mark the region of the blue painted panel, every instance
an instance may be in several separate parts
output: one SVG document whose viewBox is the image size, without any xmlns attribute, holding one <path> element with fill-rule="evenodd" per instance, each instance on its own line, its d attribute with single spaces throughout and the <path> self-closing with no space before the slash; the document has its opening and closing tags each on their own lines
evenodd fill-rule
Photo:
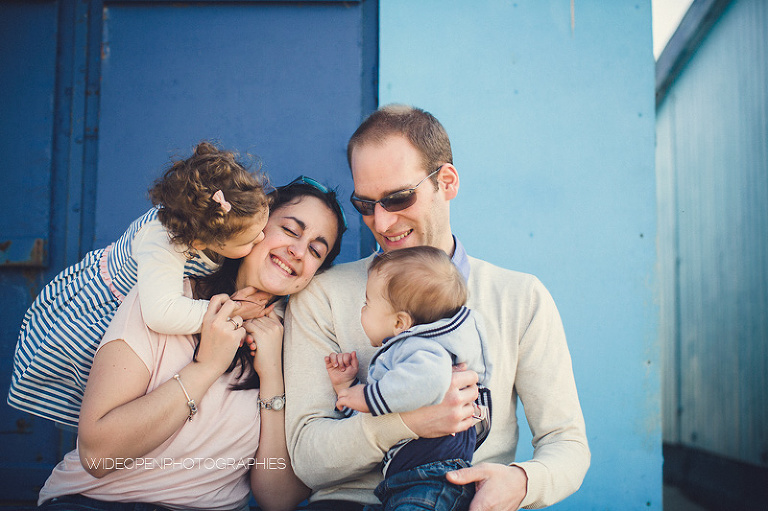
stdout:
<svg viewBox="0 0 768 511">
<path fill-rule="evenodd" d="M 305 4 L 298 9 L 288 3 L 267 3 L 246 4 L 114 4 L 105 8 L 98 174 L 94 247 L 108 244 L 147 206 L 146 191 L 172 155 L 188 156 L 194 144 L 203 139 L 218 139 L 224 147 L 260 156 L 264 169 L 276 184 L 285 183 L 302 173 L 339 187 L 342 199 L 353 191 L 345 159 L 345 143 L 360 121 L 362 104 L 362 8 L 360 4 Z M 359 241 L 359 219 L 350 214 L 351 226 L 343 244 L 341 260 L 357 259 Z"/>
<path fill-rule="evenodd" d="M 10 409 L 5 402 L 17 332 L 25 310 L 46 282 L 67 265 L 78 261 L 86 250 L 112 241 L 146 205 L 144 192 L 171 155 L 186 155 L 200 138 L 217 138 L 226 146 L 257 153 L 278 185 L 303 172 L 340 187 L 342 199 L 352 191 L 345 159 L 345 143 L 363 115 L 375 107 L 375 92 L 372 85 L 376 55 L 376 2 L 211 2 L 184 6 L 169 2 L 103 3 L 99 1 L 60 0 L 56 2 L 0 2 L 0 63 L 5 71 L 0 81 L 0 109 L 1 175 L 10 193 L 0 208 L 0 241 L 23 240 L 31 248 L 37 239 L 47 240 L 49 267 L 42 269 L 0 267 L 0 391 L 3 397 L 0 407 L 0 504 L 32 502 L 53 467 L 74 444 L 73 433 L 56 429 L 52 423 Z M 361 241 L 360 223 L 350 215 L 350 231 L 343 248 L 342 259 L 356 259 Z M 0 256 L 15 262 L 26 261 L 22 245 L 16 242 Z"/>
<path fill-rule="evenodd" d="M 653 294 L 656 226 L 654 159 L 654 75 L 650 0 L 613 2 L 550 0 L 464 2 L 457 0 L 381 0 L 380 103 L 407 102 L 426 108 L 445 124 L 453 143 L 455 162 L 462 178 L 461 191 L 452 205 L 452 226 L 471 254 L 511 269 L 537 274 L 552 293 L 564 320 L 593 456 L 591 468 L 580 491 L 552 509 L 661 509 L 662 479 L 659 348 L 657 344 L 658 310 Z M 523 422 L 517 459 L 531 456 L 530 434 Z"/>
<path fill-rule="evenodd" d="M 3 71 L 0 83 L 0 109 L 0 167 L 4 191 L 4 200 L 0 202 L 0 265 L 29 263 L 34 266 L 43 266 L 48 262 L 40 249 L 47 239 L 49 228 L 54 78 L 56 39 L 56 15 L 55 4 L 51 2 L 28 5 L 20 1 L 0 4 L 0 67 Z M 16 211 L 25 211 L 19 216 Z"/>
<path fill-rule="evenodd" d="M 30 267 L 34 268 L 47 266 L 48 255 L 46 239 L 26 236 L 10 236 L 4 238 L 0 245 L 0 266 L 5 267 Z"/>
<path fill-rule="evenodd" d="M 0 7 L 0 112 L 0 180 L 3 186 L 3 199 L 0 203 L 0 330 L 0 450 L 0 497 L 22 500 L 36 499 L 38 489 L 35 485 L 43 481 L 57 460 L 59 436 L 53 425 L 11 408 L 5 402 L 10 380 L 12 357 L 24 312 L 44 283 L 50 223 L 54 104 L 57 29 L 57 4 L 53 2 L 1 2 Z"/>
</svg>

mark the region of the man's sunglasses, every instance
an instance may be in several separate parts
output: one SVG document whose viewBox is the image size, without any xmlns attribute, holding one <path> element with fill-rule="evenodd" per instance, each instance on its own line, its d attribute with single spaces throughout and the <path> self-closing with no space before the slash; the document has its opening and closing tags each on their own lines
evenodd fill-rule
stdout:
<svg viewBox="0 0 768 511">
<path fill-rule="evenodd" d="M 369 216 L 374 214 L 376 204 L 380 204 L 385 211 L 391 212 L 395 212 L 403 210 L 413 205 L 417 200 L 416 189 L 425 181 L 441 170 L 444 165 L 440 165 L 437 169 L 428 175 L 412 188 L 402 190 L 395 192 L 375 201 L 356 197 L 353 192 L 350 200 L 355 208 L 364 216 Z"/>
<path fill-rule="evenodd" d="M 285 186 L 290 186 L 297 183 L 303 183 L 312 187 L 318 190 L 324 194 L 332 193 L 330 189 L 321 183 L 314 179 L 306 176 L 301 175 L 286 185 Z M 344 229 L 348 229 L 348 224 L 344 210 L 340 202 L 336 199 L 337 204 L 341 213 Z"/>
</svg>

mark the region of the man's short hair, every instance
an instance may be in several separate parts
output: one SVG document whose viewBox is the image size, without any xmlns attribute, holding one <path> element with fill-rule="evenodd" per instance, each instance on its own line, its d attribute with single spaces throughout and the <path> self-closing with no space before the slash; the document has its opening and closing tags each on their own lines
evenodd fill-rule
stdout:
<svg viewBox="0 0 768 511">
<path fill-rule="evenodd" d="M 453 317 L 466 302 L 468 291 L 464 278 L 445 252 L 430 246 L 420 246 L 395 250 L 377 254 L 369 268 L 369 275 L 377 271 L 385 277 L 384 294 L 394 310 L 407 312 L 413 319 L 414 325 L 431 323 L 440 319 Z"/>
<path fill-rule="evenodd" d="M 389 137 L 395 135 L 403 136 L 418 150 L 422 157 L 423 166 L 427 175 L 432 172 L 440 165 L 446 163 L 453 163 L 451 145 L 447 132 L 442 125 L 433 115 L 428 112 L 413 106 L 397 104 L 384 105 L 369 116 L 358 128 L 349 140 L 347 151 L 348 163 L 351 169 L 351 158 L 353 149 L 358 146 L 373 143 L 379 144 Z M 433 176 L 432 180 L 436 186 L 438 176 Z"/>
</svg>

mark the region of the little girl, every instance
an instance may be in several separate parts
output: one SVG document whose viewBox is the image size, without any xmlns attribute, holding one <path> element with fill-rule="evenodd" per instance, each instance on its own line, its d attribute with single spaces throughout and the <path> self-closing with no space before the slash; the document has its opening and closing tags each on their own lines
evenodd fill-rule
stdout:
<svg viewBox="0 0 768 511">
<path fill-rule="evenodd" d="M 183 297 L 183 277 L 211 274 L 224 258 L 237 259 L 249 254 L 253 246 L 261 241 L 269 210 L 262 179 L 247 170 L 231 152 L 220 150 L 210 143 L 201 142 L 189 159 L 175 161 L 149 192 L 154 207 L 131 224 L 126 232 L 114 243 L 105 248 L 89 252 L 81 262 L 66 269 L 44 288 L 25 315 L 17 344 L 8 403 L 16 408 L 66 425 L 77 426 L 82 396 L 95 352 L 118 306 L 134 285 L 138 285 L 144 319 L 149 329 L 166 334 L 190 334 L 199 332 L 209 301 Z"/>
</svg>

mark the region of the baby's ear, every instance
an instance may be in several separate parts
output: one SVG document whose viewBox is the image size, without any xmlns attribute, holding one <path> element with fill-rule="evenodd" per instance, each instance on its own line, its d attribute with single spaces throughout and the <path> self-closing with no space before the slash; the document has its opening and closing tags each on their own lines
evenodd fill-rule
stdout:
<svg viewBox="0 0 768 511">
<path fill-rule="evenodd" d="M 406 330 L 410 329 L 413 325 L 413 319 L 409 313 L 404 311 L 400 311 L 396 313 L 395 335 L 399 334 Z"/>
</svg>

